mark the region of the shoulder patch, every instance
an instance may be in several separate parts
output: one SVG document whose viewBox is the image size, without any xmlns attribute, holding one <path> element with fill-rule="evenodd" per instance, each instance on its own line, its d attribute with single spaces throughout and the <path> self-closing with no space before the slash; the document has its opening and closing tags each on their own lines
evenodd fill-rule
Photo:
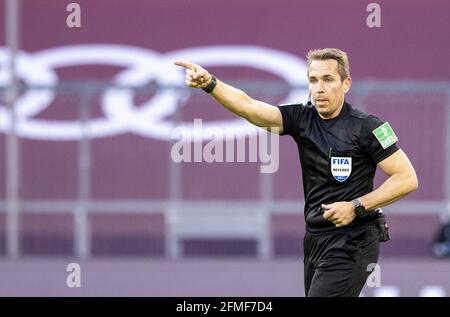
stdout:
<svg viewBox="0 0 450 317">
<path fill-rule="evenodd" d="M 389 123 L 387 122 L 374 129 L 372 132 L 380 143 L 384 150 L 398 141 L 398 139 Z"/>
</svg>

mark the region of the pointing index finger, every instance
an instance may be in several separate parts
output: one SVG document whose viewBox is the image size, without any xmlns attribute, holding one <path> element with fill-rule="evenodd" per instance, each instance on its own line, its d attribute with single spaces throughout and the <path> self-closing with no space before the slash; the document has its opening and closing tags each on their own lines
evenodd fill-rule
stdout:
<svg viewBox="0 0 450 317">
<path fill-rule="evenodd" d="M 177 61 L 174 62 L 175 65 L 183 67 L 189 69 L 193 71 L 196 71 L 196 69 L 195 65 L 188 62 L 182 61 L 177 60 Z"/>
</svg>

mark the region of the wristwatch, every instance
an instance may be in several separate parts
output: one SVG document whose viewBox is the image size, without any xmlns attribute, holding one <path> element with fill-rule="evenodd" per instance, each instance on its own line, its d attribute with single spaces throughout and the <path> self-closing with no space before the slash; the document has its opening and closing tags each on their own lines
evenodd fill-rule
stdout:
<svg viewBox="0 0 450 317">
<path fill-rule="evenodd" d="M 217 84 L 217 81 L 215 76 L 213 75 L 211 75 L 212 79 L 211 81 L 206 87 L 202 88 L 202 90 L 209 94 L 210 93 L 213 91 Z"/>
<path fill-rule="evenodd" d="M 356 216 L 360 216 L 365 214 L 366 212 L 366 208 L 362 205 L 358 199 L 355 199 L 351 201 L 354 204 L 355 208 L 355 212 Z"/>
</svg>

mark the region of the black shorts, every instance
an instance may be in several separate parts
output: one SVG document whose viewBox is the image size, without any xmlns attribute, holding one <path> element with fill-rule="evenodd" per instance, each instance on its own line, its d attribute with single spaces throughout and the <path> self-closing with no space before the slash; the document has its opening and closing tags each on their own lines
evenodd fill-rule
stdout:
<svg viewBox="0 0 450 317">
<path fill-rule="evenodd" d="M 350 227 L 331 232 L 323 233 L 312 233 L 307 231 L 304 238 L 304 277 L 305 295 L 308 297 L 358 297 L 368 277 L 373 270 L 375 262 L 377 264 L 379 253 L 379 232 L 375 225 L 365 227 L 351 228 Z"/>
</svg>

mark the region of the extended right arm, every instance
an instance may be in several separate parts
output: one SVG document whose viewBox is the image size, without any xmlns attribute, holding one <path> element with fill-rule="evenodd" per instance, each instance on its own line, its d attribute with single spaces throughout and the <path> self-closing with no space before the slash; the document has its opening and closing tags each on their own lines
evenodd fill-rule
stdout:
<svg viewBox="0 0 450 317">
<path fill-rule="evenodd" d="M 281 113 L 278 108 L 269 104 L 253 99 L 244 92 L 225 83 L 217 79 L 217 84 L 211 94 L 214 99 L 228 110 L 255 125 L 277 133 L 282 133 L 283 125 Z M 210 73 L 198 65 L 180 61 L 174 63 L 186 69 L 186 85 L 195 88 L 204 88 L 211 82 L 212 78 Z"/>
</svg>

